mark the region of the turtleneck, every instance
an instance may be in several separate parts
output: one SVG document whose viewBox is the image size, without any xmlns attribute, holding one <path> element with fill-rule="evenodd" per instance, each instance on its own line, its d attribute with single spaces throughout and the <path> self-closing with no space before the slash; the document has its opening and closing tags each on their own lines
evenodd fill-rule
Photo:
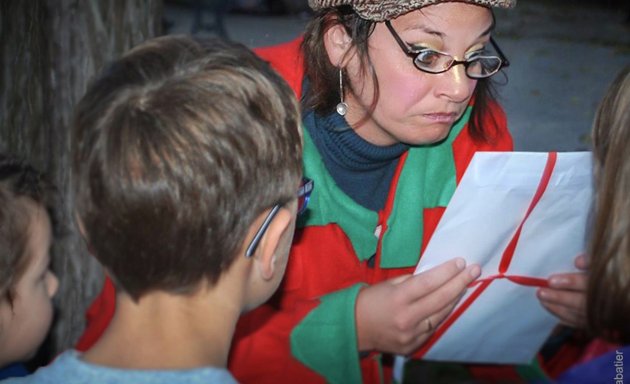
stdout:
<svg viewBox="0 0 630 384">
<path fill-rule="evenodd" d="M 320 154 L 328 171 L 340 189 L 356 202 L 364 207 L 377 212 L 384 207 L 391 182 L 396 170 L 399 158 L 409 147 L 400 143 L 388 146 L 377 146 L 363 139 L 351 128 L 343 117 L 334 112 L 326 116 L 321 116 L 311 111 L 304 115 L 303 122 Z"/>
</svg>

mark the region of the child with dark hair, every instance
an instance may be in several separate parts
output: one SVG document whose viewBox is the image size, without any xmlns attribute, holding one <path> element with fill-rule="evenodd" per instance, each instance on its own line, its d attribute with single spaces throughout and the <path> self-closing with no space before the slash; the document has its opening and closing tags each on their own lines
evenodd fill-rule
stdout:
<svg viewBox="0 0 630 384">
<path fill-rule="evenodd" d="M 21 363 L 27 361 L 35 355 L 47 335 L 53 319 L 53 310 L 52 299 L 58 289 L 58 279 L 49 267 L 50 261 L 49 250 L 52 242 L 51 209 L 50 199 L 52 195 L 50 184 L 33 167 L 18 159 L 0 154 L 0 379 L 17 376 L 22 376 L 28 373 Z"/>
<path fill-rule="evenodd" d="M 75 350 L 62 353 L 51 365 L 18 382 L 109 383 L 235 383 L 225 366 L 238 316 L 267 300 L 278 286 L 285 270 L 297 213 L 303 210 L 312 184 L 302 179 L 302 145 L 297 101 L 288 85 L 263 61 L 242 45 L 218 40 L 200 40 L 188 37 L 168 36 L 146 41 L 115 62 L 91 85 L 77 107 L 73 135 L 73 177 L 78 225 L 92 253 L 102 264 L 116 287 L 116 311 L 108 328 L 95 345 L 83 354 Z"/>
</svg>

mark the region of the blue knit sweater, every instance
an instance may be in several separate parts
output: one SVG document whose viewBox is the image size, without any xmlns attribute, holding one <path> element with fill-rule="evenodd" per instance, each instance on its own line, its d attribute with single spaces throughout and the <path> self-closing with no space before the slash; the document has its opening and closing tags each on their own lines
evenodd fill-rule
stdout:
<svg viewBox="0 0 630 384">
<path fill-rule="evenodd" d="M 304 125 L 312 138 L 321 156 L 328 171 L 341 190 L 359 204 L 373 211 L 377 211 L 383 208 L 385 203 L 391 182 L 401 155 L 409 148 L 405 144 L 399 143 L 388 146 L 378 146 L 370 143 L 362 138 L 351 128 L 343 117 L 334 112 L 326 116 L 321 116 L 313 112 L 308 112 L 303 119 Z"/>
</svg>

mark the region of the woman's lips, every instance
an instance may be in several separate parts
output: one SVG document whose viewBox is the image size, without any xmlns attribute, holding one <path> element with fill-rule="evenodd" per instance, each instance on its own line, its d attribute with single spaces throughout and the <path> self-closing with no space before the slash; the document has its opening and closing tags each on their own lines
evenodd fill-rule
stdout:
<svg viewBox="0 0 630 384">
<path fill-rule="evenodd" d="M 446 123 L 450 124 L 454 123 L 457 119 L 458 118 L 458 114 L 454 113 L 429 113 L 423 115 L 428 119 L 433 121 L 437 123 Z"/>
</svg>

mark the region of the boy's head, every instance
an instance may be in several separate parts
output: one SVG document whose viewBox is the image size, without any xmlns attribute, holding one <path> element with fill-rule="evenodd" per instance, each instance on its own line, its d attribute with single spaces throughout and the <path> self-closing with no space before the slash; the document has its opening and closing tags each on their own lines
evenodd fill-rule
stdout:
<svg viewBox="0 0 630 384">
<path fill-rule="evenodd" d="M 181 293 L 193 292 L 204 282 L 213 285 L 241 254 L 242 245 L 254 221 L 276 204 L 286 204 L 294 200 L 301 176 L 302 149 L 297 102 L 290 88 L 270 67 L 242 45 L 216 39 L 200 40 L 188 37 L 168 36 L 151 40 L 135 48 L 110 66 L 89 88 L 77 107 L 74 129 L 74 153 L 73 176 L 75 184 L 77 216 L 87 241 L 98 260 L 106 267 L 117 286 L 136 300 L 154 290 Z"/>
<path fill-rule="evenodd" d="M 24 361 L 33 356 L 45 338 L 51 324 L 53 315 L 52 299 L 58 287 L 57 277 L 49 270 L 50 259 L 49 254 L 52 238 L 51 222 L 49 212 L 50 205 L 48 200 L 51 196 L 50 187 L 32 167 L 18 160 L 0 154 L 0 367 L 13 362 Z"/>
</svg>

